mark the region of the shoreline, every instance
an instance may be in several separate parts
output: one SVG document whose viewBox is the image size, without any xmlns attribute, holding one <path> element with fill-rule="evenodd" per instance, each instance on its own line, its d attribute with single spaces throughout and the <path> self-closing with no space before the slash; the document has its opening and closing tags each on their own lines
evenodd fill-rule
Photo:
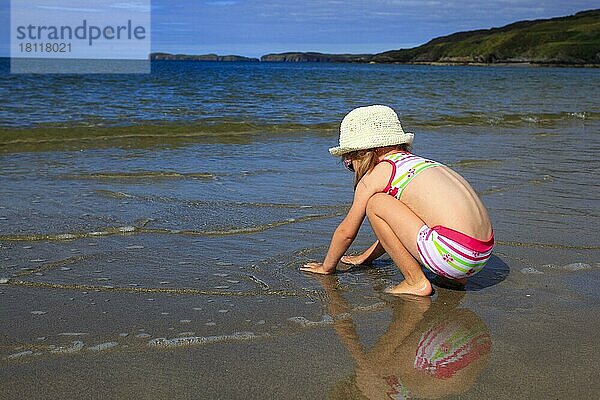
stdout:
<svg viewBox="0 0 600 400">
<path fill-rule="evenodd" d="M 166 61 L 173 62 L 184 61 L 207 62 L 222 62 L 226 63 L 231 62 L 258 63 L 315 63 L 324 64 L 328 63 L 335 64 L 352 64 L 375 65 L 416 65 L 439 66 L 469 66 L 492 67 L 539 67 L 562 68 L 600 68 L 600 64 L 581 64 L 559 63 L 525 62 L 496 62 L 492 63 L 470 62 L 445 62 L 439 61 L 407 62 L 355 61 L 328 60 L 320 61 L 311 61 L 263 60 L 256 61 L 238 60 L 215 60 L 171 59 L 153 59 L 150 61 Z"/>
<path fill-rule="evenodd" d="M 267 63 L 271 64 L 284 63 L 293 63 L 344 64 L 382 65 L 414 65 L 437 66 L 467 66 L 490 67 L 524 67 L 541 68 L 545 67 L 554 68 L 600 68 L 600 64 L 543 63 L 541 62 L 496 62 L 492 63 L 472 62 L 446 62 L 438 61 L 406 62 L 356 61 L 328 60 L 319 61 L 311 60 L 306 61 L 302 60 L 295 61 L 281 60 L 260 60 L 256 61 L 242 60 L 210 60 L 200 59 L 196 60 L 192 59 L 153 59 L 149 61 L 158 61 L 179 62 L 183 61 L 206 62 L 224 62 L 222 63 L 239 62 L 257 64 Z"/>
<path fill-rule="evenodd" d="M 217 56 L 213 59 L 205 58 L 200 58 L 203 56 L 187 55 L 182 58 L 154 58 L 150 55 L 147 60 L 123 60 L 127 61 L 171 62 L 196 62 L 219 63 L 243 63 L 254 64 L 293 63 L 346 64 L 381 65 L 414 65 L 437 66 L 466 66 L 489 67 L 522 67 L 541 68 L 545 67 L 552 68 L 600 68 L 600 63 L 557 63 L 528 61 L 518 62 L 495 62 L 491 63 L 477 62 L 445 61 L 410 61 L 406 62 L 392 61 L 387 62 L 366 60 L 337 60 L 333 59 L 313 60 L 264 60 L 242 56 Z M 5 60 L 10 61 L 13 57 L 0 57 L 0 61 Z M 39 59 L 50 60 L 46 58 Z"/>
<path fill-rule="evenodd" d="M 420 65 L 443 66 L 469 66 L 492 67 L 531 67 L 536 68 L 536 67 L 571 68 L 600 68 L 600 64 L 579 64 L 557 63 L 547 63 L 525 62 L 501 62 L 491 63 L 469 62 L 435 62 L 395 62 L 391 63 L 369 62 L 369 64 L 385 64 L 408 65 Z"/>
</svg>

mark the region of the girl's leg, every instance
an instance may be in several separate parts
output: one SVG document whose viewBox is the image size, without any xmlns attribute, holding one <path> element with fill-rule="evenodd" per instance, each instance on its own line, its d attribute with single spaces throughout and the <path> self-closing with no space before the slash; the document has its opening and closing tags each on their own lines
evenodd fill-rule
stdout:
<svg viewBox="0 0 600 400">
<path fill-rule="evenodd" d="M 372 196 L 367 205 L 367 215 L 373 229 L 381 244 L 399 268 L 406 279 L 387 292 L 394 294 L 410 294 L 424 296 L 430 295 L 432 291 L 431 285 L 425 276 L 418 261 L 417 238 L 418 232 L 425 223 L 403 203 L 386 194 L 377 194 Z"/>
</svg>

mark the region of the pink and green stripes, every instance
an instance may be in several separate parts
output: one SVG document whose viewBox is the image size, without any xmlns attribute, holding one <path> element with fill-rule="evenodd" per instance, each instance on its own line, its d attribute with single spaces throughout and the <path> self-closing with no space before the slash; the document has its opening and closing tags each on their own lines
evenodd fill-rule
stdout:
<svg viewBox="0 0 600 400">
<path fill-rule="evenodd" d="M 422 171 L 430 167 L 443 166 L 440 163 L 420 157 L 410 153 L 401 152 L 387 156 L 383 161 L 390 163 L 393 167 L 393 171 L 387 186 L 383 191 L 399 199 L 401 196 L 404 189 L 415 176 Z"/>
<path fill-rule="evenodd" d="M 488 241 L 484 242 L 444 227 L 438 227 L 430 228 L 424 225 L 419 232 L 417 239 L 417 246 L 423 265 L 438 275 L 453 279 L 461 279 L 477 273 L 484 267 L 490 258 L 493 245 L 493 233 Z"/>
</svg>

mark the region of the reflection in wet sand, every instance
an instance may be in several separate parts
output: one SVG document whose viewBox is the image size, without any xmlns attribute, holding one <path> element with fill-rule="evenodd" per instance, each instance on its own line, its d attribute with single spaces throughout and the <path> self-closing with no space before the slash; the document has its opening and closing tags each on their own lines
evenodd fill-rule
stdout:
<svg viewBox="0 0 600 400">
<path fill-rule="evenodd" d="M 386 331 L 369 350 L 361 344 L 356 325 L 348 313 L 350 306 L 337 287 L 336 277 L 322 281 L 330 300 L 328 304 L 329 313 L 333 316 L 335 330 L 340 340 L 348 350 L 355 362 L 355 375 L 339 382 L 330 390 L 330 398 L 404 399 L 409 398 L 439 398 L 447 395 L 464 393 L 470 389 L 488 363 L 492 342 L 487 326 L 474 312 L 458 306 L 465 293 L 439 289 L 436 301 L 429 298 L 389 298 L 388 303 L 392 311 L 392 320 Z"/>
</svg>

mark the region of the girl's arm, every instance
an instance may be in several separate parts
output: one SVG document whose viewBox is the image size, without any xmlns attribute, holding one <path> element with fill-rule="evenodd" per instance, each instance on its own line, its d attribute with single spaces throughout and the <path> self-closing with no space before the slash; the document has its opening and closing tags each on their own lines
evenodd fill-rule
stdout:
<svg viewBox="0 0 600 400">
<path fill-rule="evenodd" d="M 361 200 L 357 190 L 352 207 L 345 218 L 336 229 L 331 240 L 327 254 L 323 263 L 312 262 L 307 264 L 299 269 L 304 271 L 323 274 L 330 274 L 334 272 L 340 259 L 350 246 L 357 234 L 366 213 L 366 203 L 368 199 Z M 359 201 L 357 203 L 357 196 Z"/>
<path fill-rule="evenodd" d="M 354 197 L 353 203 L 347 215 L 334 232 L 327 254 L 323 263 L 312 262 L 307 264 L 299 269 L 304 271 L 323 274 L 330 274 L 334 272 L 338 262 L 351 245 L 358 232 L 366 214 L 367 203 L 371 196 L 382 191 L 388 180 L 391 169 L 389 163 L 381 163 L 375 167 L 371 173 L 364 176 L 357 186 Z"/>
</svg>

